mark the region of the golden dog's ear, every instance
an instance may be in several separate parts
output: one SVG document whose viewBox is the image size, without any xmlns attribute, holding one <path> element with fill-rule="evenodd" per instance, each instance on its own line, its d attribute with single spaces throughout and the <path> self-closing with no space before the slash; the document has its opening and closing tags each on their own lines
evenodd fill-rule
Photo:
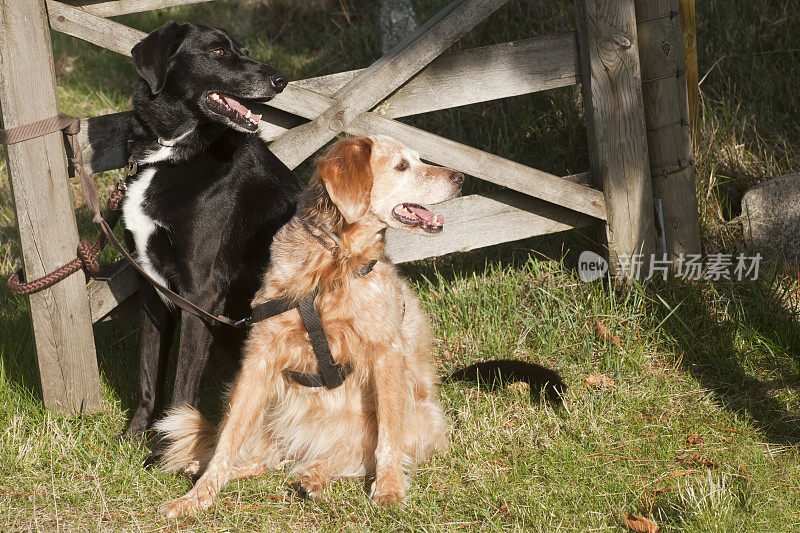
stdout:
<svg viewBox="0 0 800 533">
<path fill-rule="evenodd" d="M 317 175 L 323 183 L 330 198 L 342 214 L 347 223 L 352 223 L 363 217 L 369 208 L 373 179 L 370 162 L 372 147 L 372 142 L 369 138 L 344 139 L 337 142 L 317 162 Z"/>
</svg>

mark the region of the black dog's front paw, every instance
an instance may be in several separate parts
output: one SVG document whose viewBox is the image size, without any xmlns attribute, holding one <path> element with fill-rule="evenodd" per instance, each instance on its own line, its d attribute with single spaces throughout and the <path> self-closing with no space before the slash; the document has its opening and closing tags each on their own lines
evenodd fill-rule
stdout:
<svg viewBox="0 0 800 533">
<path fill-rule="evenodd" d="M 116 437 L 116 440 L 147 439 L 149 426 L 148 421 L 148 417 L 134 415 L 125 431 Z"/>
<path fill-rule="evenodd" d="M 143 414 L 135 413 L 129 424 L 127 429 L 123 432 L 116 436 L 116 441 L 141 439 L 146 441 L 151 437 L 150 430 L 150 416 L 145 413 Z"/>
<path fill-rule="evenodd" d="M 142 463 L 143 469 L 149 470 L 157 465 L 161 458 L 162 454 L 160 450 L 157 449 L 146 455 Z"/>
</svg>

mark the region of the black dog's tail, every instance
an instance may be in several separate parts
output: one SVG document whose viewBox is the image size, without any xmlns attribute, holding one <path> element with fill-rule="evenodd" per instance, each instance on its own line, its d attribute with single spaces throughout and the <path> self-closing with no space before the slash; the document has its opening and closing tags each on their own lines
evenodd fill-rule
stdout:
<svg viewBox="0 0 800 533">
<path fill-rule="evenodd" d="M 514 360 L 503 359 L 472 364 L 462 369 L 455 371 L 446 378 L 445 382 L 461 381 L 478 383 L 491 389 L 496 389 L 518 381 L 526 382 L 530 387 L 531 395 L 533 398 L 536 390 L 544 389 L 549 400 L 561 404 L 563 394 L 567 391 L 567 387 L 557 372 L 537 364 Z"/>
</svg>

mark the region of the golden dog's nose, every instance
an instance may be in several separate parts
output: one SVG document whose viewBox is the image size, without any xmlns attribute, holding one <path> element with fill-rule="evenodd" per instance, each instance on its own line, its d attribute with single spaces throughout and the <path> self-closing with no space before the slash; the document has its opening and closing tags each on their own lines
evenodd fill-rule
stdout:
<svg viewBox="0 0 800 533">
<path fill-rule="evenodd" d="M 460 172 L 453 172 L 450 176 L 450 180 L 454 183 L 458 185 L 459 185 L 463 184 L 464 180 L 464 174 Z"/>
</svg>

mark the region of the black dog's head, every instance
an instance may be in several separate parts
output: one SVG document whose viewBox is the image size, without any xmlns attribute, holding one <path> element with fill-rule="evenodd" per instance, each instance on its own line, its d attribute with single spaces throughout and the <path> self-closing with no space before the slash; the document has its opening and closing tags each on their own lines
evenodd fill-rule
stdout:
<svg viewBox="0 0 800 533">
<path fill-rule="evenodd" d="M 274 68 L 249 58 L 247 49 L 223 30 L 191 23 L 180 23 L 170 22 L 151 33 L 132 48 L 132 55 L 137 71 L 149 87 L 150 97 L 165 95 L 187 107 L 194 113 L 242 132 L 252 132 L 257 130 L 260 116 L 252 113 L 248 107 L 252 101 L 267 101 L 283 90 L 287 84 L 286 77 Z"/>
</svg>

